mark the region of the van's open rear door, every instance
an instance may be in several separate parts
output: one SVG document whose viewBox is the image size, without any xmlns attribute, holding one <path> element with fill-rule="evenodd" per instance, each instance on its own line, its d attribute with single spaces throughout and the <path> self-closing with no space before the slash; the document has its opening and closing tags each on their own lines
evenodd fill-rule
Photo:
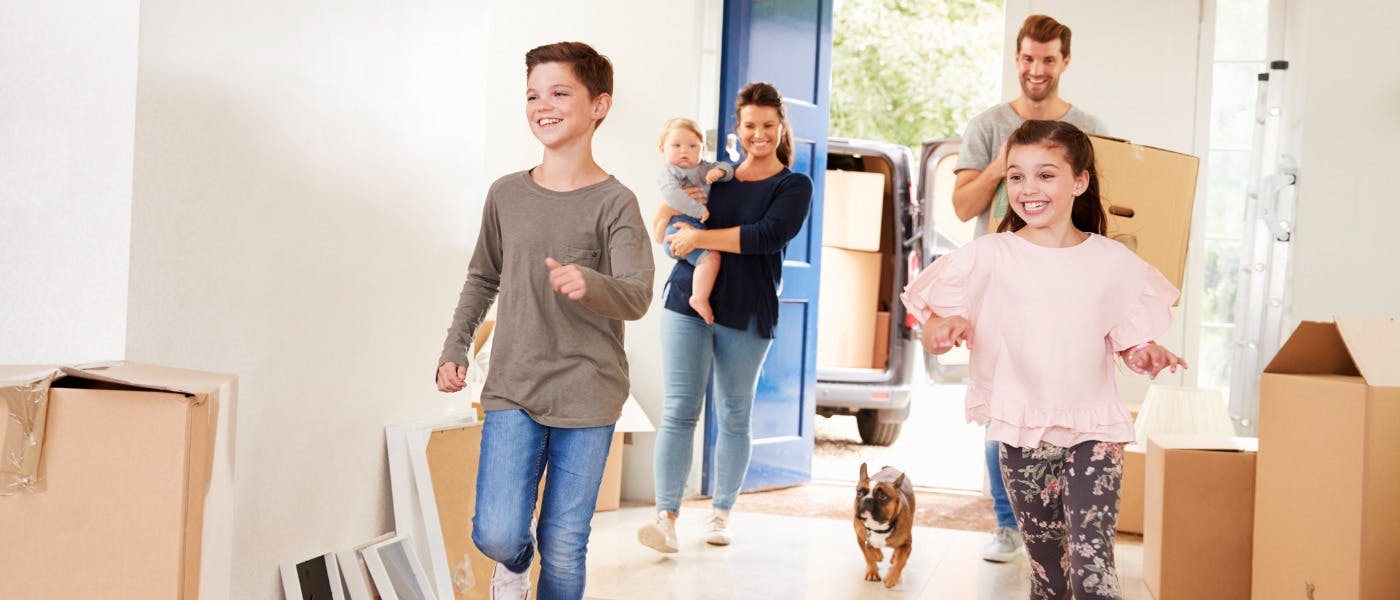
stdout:
<svg viewBox="0 0 1400 600">
<path fill-rule="evenodd" d="M 975 220 L 964 222 L 957 218 L 952 205 L 952 195 L 955 179 L 954 167 L 960 146 L 960 138 L 951 137 L 926 141 L 922 144 L 917 205 L 913 213 L 917 222 L 915 227 L 916 235 L 906 243 L 917 245 L 910 257 L 909 273 L 911 278 L 933 261 L 972 240 Z M 957 348 L 938 357 L 925 353 L 925 366 L 930 379 L 937 382 L 962 382 L 967 376 L 967 354 L 964 348 Z"/>
</svg>

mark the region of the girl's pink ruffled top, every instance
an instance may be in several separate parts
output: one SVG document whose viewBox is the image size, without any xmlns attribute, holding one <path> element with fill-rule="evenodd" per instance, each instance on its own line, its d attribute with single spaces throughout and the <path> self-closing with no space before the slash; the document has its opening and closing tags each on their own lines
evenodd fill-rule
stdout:
<svg viewBox="0 0 1400 600">
<path fill-rule="evenodd" d="M 962 316 L 972 323 L 970 375 L 965 408 L 967 420 L 988 424 L 988 438 L 1023 448 L 1036 448 L 1042 441 L 1066 448 L 1085 441 L 1133 442 L 1133 422 L 1115 387 L 1115 353 L 1159 337 L 1171 323 L 1170 308 L 1180 293 L 1156 269 L 1116 241 L 1094 234 L 1076 246 L 1061 248 L 1042 247 L 1009 232 L 983 237 L 938 259 L 907 286 L 901 298 L 907 308 L 921 323 L 935 314 L 942 317 Z"/>
</svg>

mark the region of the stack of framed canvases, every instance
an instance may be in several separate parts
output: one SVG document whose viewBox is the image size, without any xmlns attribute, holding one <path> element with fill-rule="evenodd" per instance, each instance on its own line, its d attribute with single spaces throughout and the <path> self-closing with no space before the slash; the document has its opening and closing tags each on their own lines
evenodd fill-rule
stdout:
<svg viewBox="0 0 1400 600">
<path fill-rule="evenodd" d="M 301 562 L 282 563 L 281 572 L 285 596 L 289 600 L 431 600 L 435 598 L 426 573 L 405 536 L 390 533 L 345 551 L 324 554 Z"/>
</svg>

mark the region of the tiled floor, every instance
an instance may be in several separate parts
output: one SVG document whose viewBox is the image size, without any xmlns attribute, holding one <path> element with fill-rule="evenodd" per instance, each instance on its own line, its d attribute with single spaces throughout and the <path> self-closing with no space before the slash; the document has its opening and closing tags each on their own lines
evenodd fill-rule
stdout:
<svg viewBox="0 0 1400 600">
<path fill-rule="evenodd" d="M 665 556 L 638 544 L 635 529 L 654 516 L 650 506 L 597 514 L 594 520 L 588 560 L 587 597 L 595 600 L 773 598 L 854 599 L 871 598 L 1016 599 L 1029 597 L 1028 568 L 1024 555 L 1011 563 L 999 565 L 980 560 L 979 552 L 988 534 L 932 528 L 915 528 L 915 545 L 901 583 L 893 590 L 863 579 L 864 564 L 855 543 L 852 527 L 848 521 L 735 512 L 731 523 L 737 541 L 729 547 L 711 547 L 701 540 L 703 511 L 689 511 L 678 523 L 681 552 Z M 1118 566 L 1126 600 L 1151 599 L 1142 582 L 1142 549 L 1139 543 L 1119 541 L 1117 547 Z"/>
</svg>

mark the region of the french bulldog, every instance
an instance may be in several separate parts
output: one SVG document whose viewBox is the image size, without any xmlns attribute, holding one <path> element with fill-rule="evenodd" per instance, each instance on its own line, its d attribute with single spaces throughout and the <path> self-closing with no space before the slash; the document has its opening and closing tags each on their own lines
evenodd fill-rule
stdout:
<svg viewBox="0 0 1400 600">
<path fill-rule="evenodd" d="M 857 542 L 864 556 L 867 567 L 865 581 L 882 581 L 877 564 L 884 558 L 883 548 L 893 549 L 890 567 L 883 580 L 886 589 L 897 585 L 912 549 L 912 530 L 915 511 L 915 497 L 912 485 L 904 473 L 892 467 L 886 466 L 872 477 L 868 476 L 867 465 L 863 463 L 860 468 L 860 477 L 857 485 L 853 521 Z"/>
</svg>

